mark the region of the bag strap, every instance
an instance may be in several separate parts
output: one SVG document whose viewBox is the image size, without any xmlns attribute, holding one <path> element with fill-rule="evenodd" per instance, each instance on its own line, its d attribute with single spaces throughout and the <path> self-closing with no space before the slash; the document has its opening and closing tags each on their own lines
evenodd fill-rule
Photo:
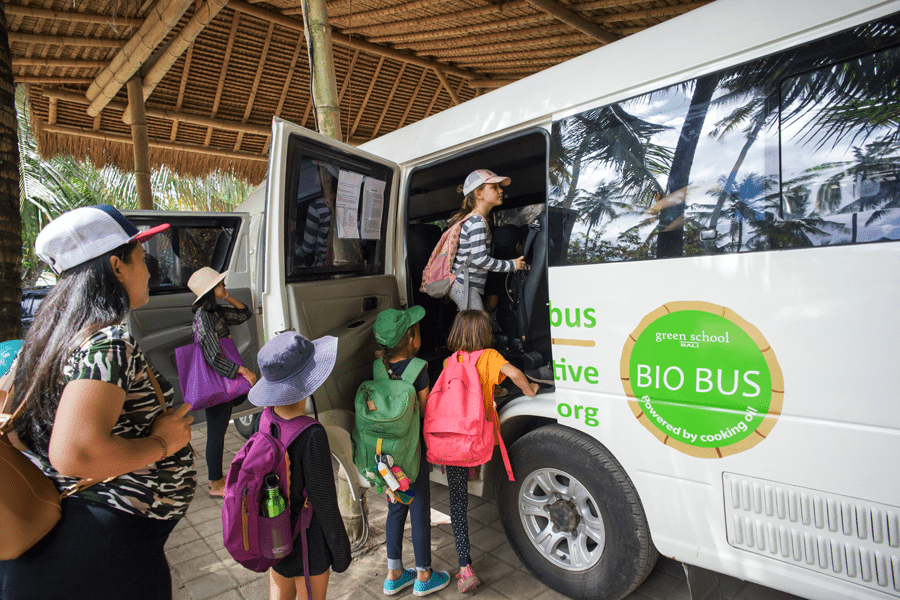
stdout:
<svg viewBox="0 0 900 600">
<path fill-rule="evenodd" d="M 508 475 L 509 481 L 515 481 L 511 465 L 504 442 L 503 441 L 500 431 L 499 418 L 495 405 L 492 409 L 492 420 L 497 438 L 500 448 L 503 461 Z"/>
</svg>

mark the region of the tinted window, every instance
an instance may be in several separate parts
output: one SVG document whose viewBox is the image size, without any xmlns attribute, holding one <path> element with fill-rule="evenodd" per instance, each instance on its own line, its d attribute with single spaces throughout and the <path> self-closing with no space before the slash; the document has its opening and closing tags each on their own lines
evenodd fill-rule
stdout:
<svg viewBox="0 0 900 600">
<path fill-rule="evenodd" d="M 754 251 L 900 239 L 898 174 L 900 167 L 900 109 L 892 99 L 900 82 L 900 54 L 894 44 L 899 33 L 897 15 L 814 43 L 621 102 L 587 111 L 554 123 L 550 171 L 552 180 L 551 204 L 566 212 L 573 228 L 564 257 L 554 264 L 575 264 Z"/>
<path fill-rule="evenodd" d="M 170 221 L 170 228 L 144 244 L 146 252 L 145 258 L 150 274 L 149 284 L 151 293 L 182 292 L 187 290 L 187 283 L 191 275 L 200 268 L 208 266 L 220 272 L 226 270 L 241 221 L 237 218 L 205 218 L 194 222 L 188 220 L 164 219 Z M 140 229 L 146 229 L 149 225 L 142 224 L 139 217 L 129 217 Z"/>
<path fill-rule="evenodd" d="M 306 279 L 378 274 L 383 273 L 384 240 L 387 209 L 392 174 L 391 170 L 307 141 L 293 136 L 289 143 L 289 171 L 286 181 L 286 196 L 289 200 L 286 224 L 287 280 L 294 281 Z"/>
</svg>

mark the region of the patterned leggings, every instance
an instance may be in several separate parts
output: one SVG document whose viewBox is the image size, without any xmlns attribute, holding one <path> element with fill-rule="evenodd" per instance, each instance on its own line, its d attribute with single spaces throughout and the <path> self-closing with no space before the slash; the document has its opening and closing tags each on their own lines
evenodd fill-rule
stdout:
<svg viewBox="0 0 900 600">
<path fill-rule="evenodd" d="M 471 564 L 470 547 L 467 519 L 468 495 L 468 467 L 445 466 L 448 485 L 451 515 L 451 522 L 459 564 L 461 568 Z"/>
</svg>

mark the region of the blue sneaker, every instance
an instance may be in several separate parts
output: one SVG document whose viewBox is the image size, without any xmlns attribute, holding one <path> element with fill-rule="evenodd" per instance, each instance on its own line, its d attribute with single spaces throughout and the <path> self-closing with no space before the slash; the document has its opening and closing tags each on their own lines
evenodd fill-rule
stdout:
<svg viewBox="0 0 900 600">
<path fill-rule="evenodd" d="M 417 578 L 417 573 L 415 569 L 406 569 L 399 579 L 394 581 L 385 578 L 383 591 L 385 595 L 394 595 L 413 584 L 413 583 Z"/>
<path fill-rule="evenodd" d="M 413 593 L 417 596 L 423 596 L 431 594 L 447 587 L 450 581 L 450 577 L 448 573 L 444 571 L 439 572 L 432 569 L 432 574 L 430 578 L 427 582 L 422 582 L 417 579 L 415 580 Z"/>
</svg>

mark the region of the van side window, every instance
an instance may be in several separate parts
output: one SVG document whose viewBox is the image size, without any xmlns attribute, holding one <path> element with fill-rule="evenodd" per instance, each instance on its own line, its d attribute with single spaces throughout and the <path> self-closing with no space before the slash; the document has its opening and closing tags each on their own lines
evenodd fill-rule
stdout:
<svg viewBox="0 0 900 600">
<path fill-rule="evenodd" d="M 900 239 L 900 131 L 895 104 L 888 101 L 899 82 L 896 69 L 900 52 L 895 45 L 898 16 L 893 15 L 880 28 L 861 26 L 828 39 L 572 116 L 554 122 L 551 145 L 551 204 L 569 212 L 572 230 L 562 264 L 581 264 L 759 251 Z"/>
<path fill-rule="evenodd" d="M 240 224 L 240 219 L 226 217 L 213 220 L 207 218 L 194 224 L 188 223 L 172 222 L 167 230 L 145 243 L 145 258 L 150 276 L 149 285 L 151 294 L 186 291 L 189 278 L 197 269 L 208 266 L 220 272 L 226 270 Z M 139 225 L 139 229 L 146 229 L 144 225 Z"/>
<path fill-rule="evenodd" d="M 895 47 L 884 51 L 866 55 L 782 80 L 780 87 L 781 121 L 780 133 L 782 192 L 784 217 L 814 245 L 828 245 L 900 239 L 900 131 L 896 103 L 890 99 L 900 81 L 896 68 L 900 58 L 900 48 Z"/>
<path fill-rule="evenodd" d="M 302 154 L 295 143 L 289 146 L 289 168 L 286 197 L 292 199 L 287 208 L 286 231 L 287 281 L 355 275 L 379 274 L 383 272 L 384 233 L 386 225 L 385 212 L 389 195 L 390 173 L 370 165 L 351 164 L 348 160 L 325 154 Z M 374 217 L 381 219 L 376 224 Z"/>
</svg>

